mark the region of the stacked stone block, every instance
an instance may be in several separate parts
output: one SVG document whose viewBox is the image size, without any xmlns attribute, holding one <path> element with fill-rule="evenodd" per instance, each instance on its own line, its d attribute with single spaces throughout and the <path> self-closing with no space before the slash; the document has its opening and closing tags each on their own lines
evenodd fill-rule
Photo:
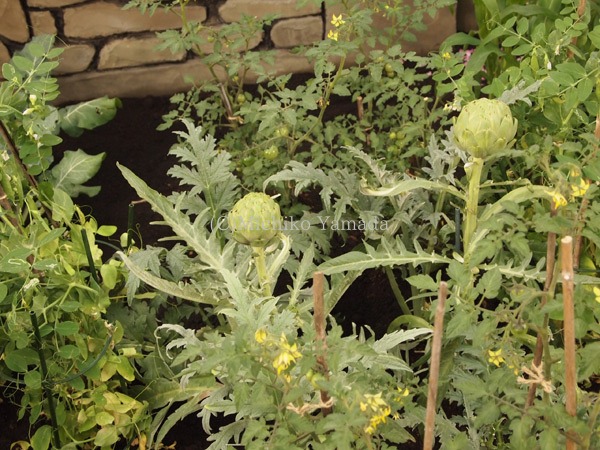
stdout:
<svg viewBox="0 0 600 450">
<path fill-rule="evenodd" d="M 173 12 L 156 11 L 153 15 L 143 14 L 136 9 L 123 9 L 126 0 L 0 0 L 0 63 L 6 62 L 14 52 L 18 50 L 34 36 L 42 34 L 56 34 L 57 44 L 65 48 L 55 74 L 60 80 L 63 103 L 93 98 L 103 95 L 124 97 L 169 94 L 185 90 L 190 86 L 183 79 L 191 74 L 198 81 L 209 78 L 208 70 L 199 60 L 185 52 L 173 53 L 169 50 L 155 50 L 160 42 L 155 32 L 180 27 L 180 18 Z M 310 64 L 305 58 L 290 51 L 294 46 L 311 44 L 325 38 L 331 16 L 335 12 L 313 2 L 299 8 L 296 0 L 223 0 L 216 3 L 198 0 L 190 3 L 187 9 L 188 19 L 212 26 L 238 21 L 245 15 L 261 17 L 276 13 L 277 18 L 271 27 L 258 36 L 253 44 L 257 47 L 275 49 L 277 57 L 274 68 L 277 73 L 304 72 L 311 70 Z M 448 10 L 444 10 L 433 21 L 429 31 L 419 38 L 418 44 L 410 49 L 423 53 L 436 48 L 444 38 L 455 31 L 455 19 Z"/>
</svg>

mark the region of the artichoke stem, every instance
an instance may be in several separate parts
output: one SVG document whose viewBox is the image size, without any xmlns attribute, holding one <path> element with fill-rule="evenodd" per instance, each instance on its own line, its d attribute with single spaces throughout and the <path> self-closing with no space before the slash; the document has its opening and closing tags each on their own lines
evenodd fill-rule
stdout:
<svg viewBox="0 0 600 450">
<path fill-rule="evenodd" d="M 268 274 L 266 264 L 266 256 L 264 247 L 260 246 L 252 246 L 253 251 L 254 255 L 254 260 L 258 277 L 259 283 L 262 289 L 262 292 L 264 296 L 268 297 L 272 295 L 272 290 L 271 285 Z"/>
<path fill-rule="evenodd" d="M 468 169 L 468 179 L 469 183 L 468 188 L 466 204 L 466 217 L 463 229 L 463 237 L 464 259 L 467 264 L 470 258 L 471 250 L 470 246 L 472 239 L 477 227 L 478 210 L 479 200 L 480 183 L 482 172 L 484 162 L 482 158 L 473 158 Z"/>
</svg>

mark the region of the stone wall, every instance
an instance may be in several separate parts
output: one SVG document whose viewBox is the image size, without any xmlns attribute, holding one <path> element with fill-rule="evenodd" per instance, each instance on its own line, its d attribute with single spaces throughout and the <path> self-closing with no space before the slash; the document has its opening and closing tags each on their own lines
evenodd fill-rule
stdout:
<svg viewBox="0 0 600 450">
<path fill-rule="evenodd" d="M 207 78 L 209 74 L 205 66 L 185 52 L 172 53 L 168 50 L 157 51 L 156 47 L 160 41 L 154 34 L 158 31 L 180 27 L 180 21 L 176 14 L 159 11 L 152 15 L 143 14 L 136 9 L 123 9 L 126 0 L 0 0 L 0 63 L 7 61 L 12 53 L 18 50 L 36 34 L 57 34 L 57 43 L 65 48 L 56 72 L 61 88 L 63 102 L 71 102 L 93 98 L 104 95 L 123 97 L 136 97 L 150 95 L 163 95 L 186 90 L 188 85 L 183 76 L 190 75 L 197 79 Z M 296 6 L 296 0 L 196 0 L 188 5 L 188 19 L 215 26 L 236 21 L 244 15 L 263 16 L 267 14 L 277 14 L 277 20 L 256 39 L 255 47 L 275 49 L 277 55 L 274 69 L 279 73 L 298 73 L 310 71 L 311 67 L 306 59 L 290 51 L 292 47 L 302 44 L 310 44 L 325 37 L 333 11 L 309 1 L 302 9 Z M 421 34 L 416 42 L 406 44 L 407 48 L 422 54 L 435 49 L 447 36 L 456 31 L 456 16 L 448 9 L 443 9 L 429 24 L 428 31 Z"/>
</svg>

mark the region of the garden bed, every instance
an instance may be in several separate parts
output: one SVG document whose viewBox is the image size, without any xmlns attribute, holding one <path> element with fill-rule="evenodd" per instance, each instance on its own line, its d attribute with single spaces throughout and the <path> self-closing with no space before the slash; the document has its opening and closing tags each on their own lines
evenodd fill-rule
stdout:
<svg viewBox="0 0 600 450">
<path fill-rule="evenodd" d="M 135 227 L 143 245 L 156 245 L 162 237 L 169 235 L 169 229 L 150 223 L 161 219 L 145 202 L 140 202 L 134 190 L 126 181 L 117 167 L 117 162 L 131 169 L 161 193 L 167 195 L 178 188 L 173 178 L 167 176 L 167 172 L 177 161 L 166 153 L 176 141 L 176 135 L 170 131 L 158 131 L 157 126 L 162 122 L 162 118 L 172 107 L 168 97 L 122 98 L 122 105 L 114 119 L 98 129 L 87 131 L 76 139 L 63 134 L 63 141 L 57 148 L 57 159 L 64 150 L 75 150 L 80 147 L 93 156 L 105 152 L 106 156 L 98 173 L 91 184 L 102 186 L 100 193 L 94 197 L 80 196 L 77 201 L 84 211 L 94 217 L 100 225 L 114 225 L 118 227 L 117 236 L 127 230 L 129 205 L 135 203 Z M 391 291 L 385 275 L 382 270 L 369 270 L 352 285 L 333 313 L 336 318 L 349 334 L 352 330 L 352 324 L 370 327 L 378 337 L 383 336 L 389 325 L 401 312 Z M 165 440 L 166 445 L 177 443 L 176 450 L 201 450 L 209 445 L 196 417 L 190 416 L 173 428 Z M 15 441 L 28 439 L 29 429 L 26 419 L 17 422 L 17 408 L 14 398 L 5 395 L 0 405 L 0 417 L 5 425 L 4 431 L 0 436 L 0 448 L 7 448 Z M 354 104 L 341 102 L 330 113 L 351 111 Z M 334 248 L 333 253 L 340 253 L 350 248 Z M 110 257 L 111 249 L 105 248 L 106 255 Z M 299 75 L 298 83 L 306 76 Z"/>
</svg>

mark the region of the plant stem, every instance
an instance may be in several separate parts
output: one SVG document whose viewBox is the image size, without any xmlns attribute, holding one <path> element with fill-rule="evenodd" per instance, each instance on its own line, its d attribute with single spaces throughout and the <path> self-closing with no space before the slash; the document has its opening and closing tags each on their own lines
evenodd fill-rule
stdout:
<svg viewBox="0 0 600 450">
<path fill-rule="evenodd" d="M 346 59 L 346 55 L 343 55 L 339 63 L 338 69 L 333 79 L 329 84 L 325 93 L 317 120 L 313 124 L 298 140 L 294 142 L 290 149 L 290 156 L 294 155 L 296 150 L 302 142 L 308 139 L 310 135 L 316 127 L 317 125 L 322 123 L 325 112 L 329 103 L 330 98 L 336 83 L 342 75 L 343 70 L 345 66 Z"/>
<path fill-rule="evenodd" d="M 266 266 L 266 256 L 264 247 L 258 246 L 254 247 L 253 245 L 254 260 L 259 281 L 260 287 L 261 285 L 263 295 L 266 297 L 270 297 L 272 294 L 272 290 L 270 281 L 268 276 L 268 272 Z"/>
<path fill-rule="evenodd" d="M 554 270 L 556 259 L 556 233 L 549 231 L 547 239 L 546 266 L 546 278 L 540 304 L 540 310 L 546 305 L 549 290 L 553 283 L 554 275 Z M 533 362 L 538 367 L 542 360 L 544 341 L 548 338 L 546 331 L 549 318 L 547 312 L 544 316 L 542 329 L 538 330 Z M 532 405 L 534 400 L 537 387 L 536 383 L 530 385 L 525 406 L 525 410 Z M 555 207 L 551 205 L 551 216 L 556 216 L 557 211 Z"/>
<path fill-rule="evenodd" d="M 187 2 L 183 1 L 185 2 L 180 2 L 180 9 L 179 14 L 182 24 L 182 28 L 186 33 L 191 34 L 195 34 L 191 27 L 189 22 L 187 18 L 186 8 Z M 205 57 L 205 53 L 201 50 L 201 46 L 199 44 L 195 43 L 192 48 L 193 53 L 201 58 Z M 207 67 L 213 79 L 217 84 L 220 80 L 214 69 L 214 65 L 205 64 Z"/>
<path fill-rule="evenodd" d="M 589 450 L 591 442 L 591 438 L 594 433 L 595 425 L 598 419 L 600 412 L 600 401 L 597 397 L 593 408 L 589 415 L 588 424 L 589 433 L 584 440 L 584 444 L 583 446 L 584 450 Z"/>
<path fill-rule="evenodd" d="M 406 302 L 402 293 L 401 292 L 394 275 L 393 270 L 389 267 L 385 267 L 385 271 L 391 288 L 398 304 L 405 315 L 411 315 L 412 313 Z"/>
<path fill-rule="evenodd" d="M 466 204 L 466 216 L 463 229 L 463 237 L 464 259 L 468 267 L 468 260 L 469 262 L 471 252 L 470 245 L 477 226 L 477 222 L 479 199 L 480 184 L 482 171 L 484 162 L 482 158 L 473 158 L 473 159 L 466 168 L 469 182 Z"/>
<path fill-rule="evenodd" d="M 46 360 L 42 348 L 42 340 L 37 319 L 36 313 L 30 310 L 30 318 L 34 331 L 36 352 L 37 351 L 40 362 L 40 368 L 42 379 L 42 384 L 47 401 L 53 433 L 54 444 L 57 449 L 61 447 L 57 416 L 53 396 L 47 382 L 48 372 Z"/>
<path fill-rule="evenodd" d="M 564 327 L 564 349 L 565 379 L 566 413 L 575 418 L 577 405 L 576 390 L 575 328 L 574 309 L 574 300 L 573 296 L 574 286 L 573 253 L 573 237 L 567 236 L 561 240 L 562 281 L 563 287 Z M 567 439 L 566 450 L 576 450 L 576 444 L 574 440 L 570 437 L 573 431 L 567 431 Z"/>
<path fill-rule="evenodd" d="M 431 353 L 430 372 L 427 401 L 423 450 L 432 450 L 435 438 L 435 417 L 437 405 L 437 400 L 439 377 L 443 329 L 445 307 L 445 303 L 447 295 L 447 282 L 441 282 L 438 293 L 438 304 L 436 310 L 434 322 L 434 328 Z"/>
<path fill-rule="evenodd" d="M 133 230 L 135 219 L 135 205 L 133 202 L 128 205 L 127 228 L 127 232 L 126 249 L 129 250 L 133 243 Z"/>
<path fill-rule="evenodd" d="M 17 229 L 19 228 L 19 224 L 17 220 L 14 216 L 14 211 L 13 211 L 9 200 L 7 195 L 1 185 L 0 188 L 0 206 L 4 212 L 2 215 L 3 220 L 8 221 L 13 227 Z"/>
<path fill-rule="evenodd" d="M 31 189 L 40 197 L 37 181 L 29 172 L 20 157 L 18 150 L 7 129 L 4 123 L 0 119 L 0 134 L 5 142 L 7 147 L 11 152 L 15 162 L 22 173 Z M 45 214 L 48 218 L 50 223 L 56 227 L 59 225 L 52 219 L 52 213 L 43 201 L 39 201 Z"/>
<path fill-rule="evenodd" d="M 95 266 L 86 230 L 82 228 L 81 235 L 86 255 L 91 275 L 94 280 L 98 285 L 100 282 Z"/>
<path fill-rule="evenodd" d="M 319 367 L 319 371 L 327 378 L 329 370 L 325 356 L 327 349 L 325 325 L 324 291 L 324 276 L 323 272 L 315 272 L 313 275 L 313 290 L 314 308 L 313 313 L 317 344 L 317 363 Z M 330 400 L 328 393 L 324 390 L 320 390 L 320 396 L 322 404 L 327 404 Z M 322 410 L 323 415 L 326 416 L 332 412 L 331 407 L 323 407 Z"/>
<path fill-rule="evenodd" d="M 22 172 L 31 187 L 37 190 L 37 183 L 34 177 L 30 174 L 20 158 L 18 151 L 4 123 L 5 122 L 0 121 L 0 133 L 8 148 L 12 154 L 19 168 Z"/>
<path fill-rule="evenodd" d="M 585 217 L 589 204 L 589 200 L 586 196 L 582 201 L 576 220 L 575 239 L 573 258 L 574 259 L 573 264 L 575 271 L 579 268 L 583 238 L 582 232 L 585 225 Z"/>
</svg>

